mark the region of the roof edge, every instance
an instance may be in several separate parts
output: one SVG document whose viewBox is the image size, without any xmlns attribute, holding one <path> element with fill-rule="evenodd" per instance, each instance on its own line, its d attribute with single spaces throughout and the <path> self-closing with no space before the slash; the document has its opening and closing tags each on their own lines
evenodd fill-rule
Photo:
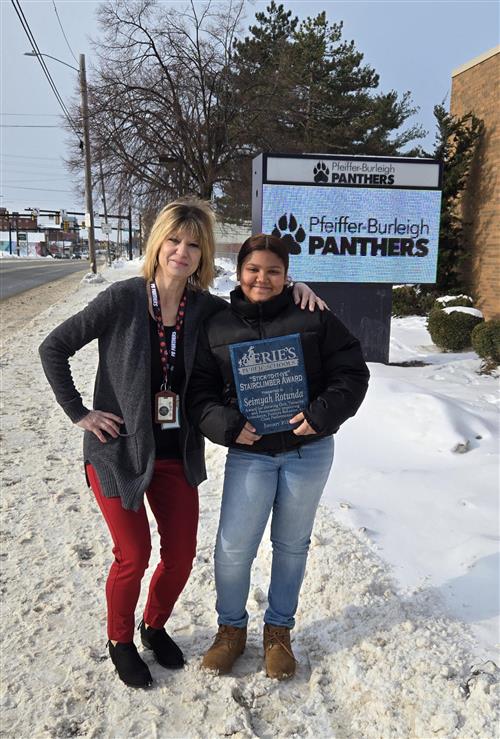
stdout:
<svg viewBox="0 0 500 739">
<path fill-rule="evenodd" d="M 490 50 L 476 57 L 469 61 L 452 71 L 451 77 L 454 77 L 479 64 L 483 62 L 497 54 L 500 53 L 500 45 L 497 45 Z"/>
</svg>

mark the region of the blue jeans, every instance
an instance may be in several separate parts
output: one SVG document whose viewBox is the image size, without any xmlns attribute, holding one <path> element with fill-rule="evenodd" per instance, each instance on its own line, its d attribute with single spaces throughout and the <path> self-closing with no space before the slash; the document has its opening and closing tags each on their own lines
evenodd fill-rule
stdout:
<svg viewBox="0 0 500 739">
<path fill-rule="evenodd" d="M 263 620 L 269 624 L 292 628 L 305 568 L 315 514 L 333 462 L 334 441 L 331 436 L 303 446 L 299 449 L 272 456 L 232 449 L 227 454 L 221 512 L 215 550 L 215 577 L 217 596 L 218 623 L 240 627 L 246 626 L 248 619 L 246 605 L 250 584 L 251 565 L 255 557 L 271 512 L 272 569 L 267 609 Z"/>
</svg>

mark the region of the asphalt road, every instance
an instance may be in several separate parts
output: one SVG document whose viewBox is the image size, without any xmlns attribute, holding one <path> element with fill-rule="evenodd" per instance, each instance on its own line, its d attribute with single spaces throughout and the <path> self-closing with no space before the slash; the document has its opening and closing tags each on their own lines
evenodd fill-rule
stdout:
<svg viewBox="0 0 500 739">
<path fill-rule="evenodd" d="M 89 261 L 87 260 L 21 259 L 12 260 L 8 259 L 0 259 L 0 301 L 44 284 L 58 280 L 77 272 L 84 273 L 90 271 Z"/>
</svg>

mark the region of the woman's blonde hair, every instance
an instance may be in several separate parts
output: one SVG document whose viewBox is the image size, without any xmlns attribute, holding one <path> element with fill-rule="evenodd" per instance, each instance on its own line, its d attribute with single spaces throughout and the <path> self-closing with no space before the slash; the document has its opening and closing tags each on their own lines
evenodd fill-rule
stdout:
<svg viewBox="0 0 500 739">
<path fill-rule="evenodd" d="M 197 198 L 183 198 L 170 203 L 161 210 L 152 227 L 147 241 L 142 271 L 143 276 L 149 281 L 153 279 L 158 265 L 158 255 L 165 238 L 186 230 L 190 235 L 198 243 L 201 250 L 201 257 L 199 265 L 196 271 L 189 279 L 189 284 L 196 289 L 207 289 L 212 282 L 215 275 L 214 261 L 215 251 L 214 229 L 215 217 L 210 205 L 206 202 Z"/>
</svg>

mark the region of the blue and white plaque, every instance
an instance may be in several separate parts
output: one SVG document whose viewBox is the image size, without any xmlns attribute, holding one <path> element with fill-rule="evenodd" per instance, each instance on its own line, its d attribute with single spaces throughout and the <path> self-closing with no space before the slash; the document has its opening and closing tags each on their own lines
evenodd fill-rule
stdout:
<svg viewBox="0 0 500 739">
<path fill-rule="evenodd" d="M 285 336 L 234 344 L 229 347 L 239 406 L 240 411 L 255 428 L 258 434 L 262 435 L 291 430 L 290 419 L 308 406 L 308 388 L 301 342 L 299 333 Z"/>
</svg>

